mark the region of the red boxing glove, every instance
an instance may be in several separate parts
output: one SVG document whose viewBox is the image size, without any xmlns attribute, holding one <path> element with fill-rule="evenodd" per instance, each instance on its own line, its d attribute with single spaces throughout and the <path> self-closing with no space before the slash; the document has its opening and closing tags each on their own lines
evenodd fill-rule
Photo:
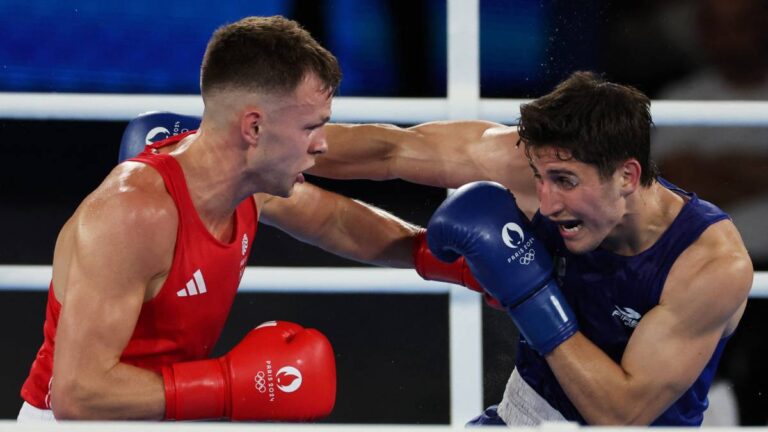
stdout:
<svg viewBox="0 0 768 432">
<path fill-rule="evenodd" d="M 244 339 L 227 354 L 215 359 L 179 363 L 164 367 L 162 373 L 165 387 L 166 405 L 166 419 L 186 420 L 197 419 L 228 418 L 235 420 L 274 420 L 296 421 L 317 419 L 328 415 L 334 406 L 336 391 L 335 357 L 331 346 L 325 335 L 313 329 L 305 329 L 296 323 L 272 321 L 260 325 L 246 335 Z"/>
<path fill-rule="evenodd" d="M 463 256 L 450 263 L 447 263 L 436 258 L 429 249 L 426 242 L 426 230 L 422 230 L 416 237 L 414 241 L 413 252 L 414 265 L 417 272 L 423 279 L 452 283 L 461 285 L 479 293 L 483 294 L 485 300 L 488 305 L 499 310 L 505 310 L 498 301 L 483 289 L 474 277 L 469 269 Z"/>
</svg>

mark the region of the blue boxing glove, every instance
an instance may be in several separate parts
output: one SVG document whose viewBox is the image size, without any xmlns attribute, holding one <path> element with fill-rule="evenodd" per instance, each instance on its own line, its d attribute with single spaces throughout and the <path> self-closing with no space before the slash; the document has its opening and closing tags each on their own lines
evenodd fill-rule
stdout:
<svg viewBox="0 0 768 432">
<path fill-rule="evenodd" d="M 120 146 L 118 162 L 122 162 L 137 155 L 143 151 L 146 145 L 198 128 L 201 121 L 200 117 L 183 115 L 167 112 L 147 112 L 140 115 L 129 122 L 123 134 Z"/>
<path fill-rule="evenodd" d="M 472 273 L 486 291 L 501 302 L 529 344 L 542 355 L 546 355 L 576 332 L 578 328 L 574 315 L 553 278 L 553 265 L 551 257 L 540 241 L 534 237 L 526 217 L 518 208 L 513 195 L 500 184 L 484 181 L 464 185 L 442 203 L 429 221 L 427 232 L 428 247 L 436 257 L 448 263 L 463 255 Z"/>
</svg>

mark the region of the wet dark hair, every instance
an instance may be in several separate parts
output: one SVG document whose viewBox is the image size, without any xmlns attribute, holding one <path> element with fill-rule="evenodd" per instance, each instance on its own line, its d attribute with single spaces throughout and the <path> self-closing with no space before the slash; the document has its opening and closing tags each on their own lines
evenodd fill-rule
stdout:
<svg viewBox="0 0 768 432">
<path fill-rule="evenodd" d="M 519 135 L 529 159 L 532 151 L 545 147 L 552 147 L 558 150 L 558 157 L 564 160 L 573 159 L 595 166 L 603 179 L 609 179 L 621 163 L 634 157 L 641 165 L 641 184 L 648 187 L 658 175 L 658 169 L 650 158 L 650 134 L 652 123 L 649 97 L 633 87 L 608 82 L 593 72 L 574 72 L 570 77 L 561 83 L 549 94 L 522 105 L 519 123 Z"/>
<path fill-rule="evenodd" d="M 213 91 L 225 89 L 242 89 L 280 95 L 292 92 L 308 74 L 315 74 L 323 85 L 324 89 L 334 94 L 341 80 L 341 72 L 337 59 L 296 22 L 280 16 L 271 17 L 248 17 L 217 29 L 208 44 L 201 67 L 201 91 L 204 98 Z"/>
</svg>

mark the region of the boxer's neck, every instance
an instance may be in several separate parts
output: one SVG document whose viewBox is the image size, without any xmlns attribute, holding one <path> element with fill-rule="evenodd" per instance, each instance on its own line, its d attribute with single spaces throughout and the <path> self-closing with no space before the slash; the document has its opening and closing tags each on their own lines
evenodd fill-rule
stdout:
<svg viewBox="0 0 768 432">
<path fill-rule="evenodd" d="M 200 129 L 197 133 L 186 138 L 173 153 L 183 170 L 191 199 L 200 217 L 206 225 L 219 225 L 229 223 L 236 208 L 243 199 L 252 193 L 244 192 L 244 157 L 238 154 L 237 146 L 230 144 L 230 139 L 227 135 L 208 130 Z"/>
<path fill-rule="evenodd" d="M 655 181 L 648 187 L 640 187 L 634 193 L 627 197 L 626 212 L 620 225 L 615 229 L 610 238 L 605 241 L 602 247 L 620 255 L 631 256 L 639 254 L 653 246 L 672 223 L 679 213 L 685 202 L 681 196 L 673 192 Z"/>
</svg>

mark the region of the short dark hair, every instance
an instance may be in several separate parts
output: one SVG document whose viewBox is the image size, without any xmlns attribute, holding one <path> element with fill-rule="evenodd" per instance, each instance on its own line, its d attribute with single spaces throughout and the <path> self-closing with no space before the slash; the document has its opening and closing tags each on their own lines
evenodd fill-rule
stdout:
<svg viewBox="0 0 768 432">
<path fill-rule="evenodd" d="M 641 184 L 648 187 L 658 175 L 658 169 L 650 158 L 650 135 L 652 124 L 649 98 L 634 87 L 607 82 L 595 73 L 581 71 L 574 73 L 559 85 L 549 94 L 522 105 L 519 123 L 519 135 L 529 158 L 531 149 L 550 147 L 566 151 L 570 156 L 559 156 L 565 160 L 571 158 L 595 166 L 603 179 L 609 178 L 623 161 L 634 157 L 641 165 Z"/>
<path fill-rule="evenodd" d="M 295 90 L 303 78 L 310 74 L 316 75 L 322 83 L 325 89 L 334 94 L 341 80 L 341 72 L 337 59 L 296 22 L 280 16 L 270 17 L 248 17 L 221 27 L 216 30 L 208 43 L 201 67 L 201 91 L 204 98 L 212 91 L 224 89 L 241 89 L 259 91 L 271 94 L 286 94 Z"/>
</svg>

